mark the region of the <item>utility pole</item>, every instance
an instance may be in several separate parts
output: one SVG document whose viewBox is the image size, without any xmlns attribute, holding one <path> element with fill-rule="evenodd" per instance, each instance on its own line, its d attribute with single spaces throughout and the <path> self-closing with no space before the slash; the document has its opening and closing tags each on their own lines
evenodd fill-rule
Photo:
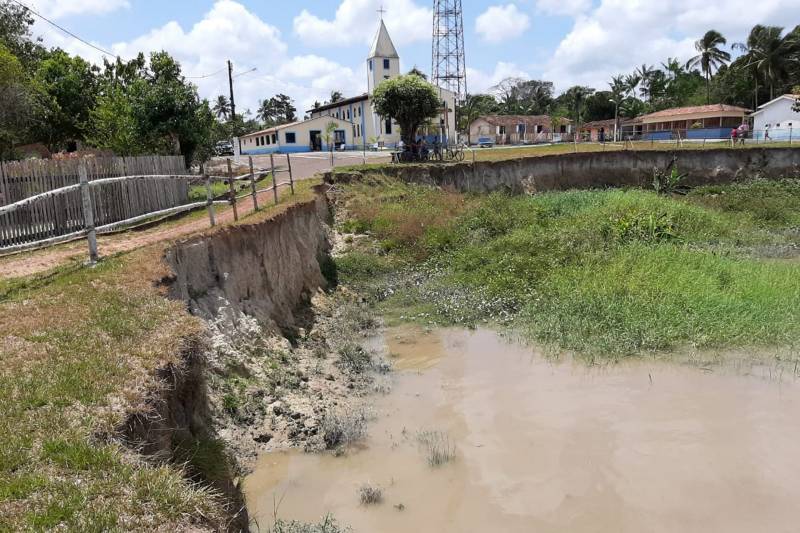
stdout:
<svg viewBox="0 0 800 533">
<path fill-rule="evenodd" d="M 229 80 L 230 96 L 231 118 L 233 121 L 235 118 L 236 110 L 235 105 L 233 83 L 233 67 L 232 62 L 228 59 L 228 68 Z"/>
</svg>

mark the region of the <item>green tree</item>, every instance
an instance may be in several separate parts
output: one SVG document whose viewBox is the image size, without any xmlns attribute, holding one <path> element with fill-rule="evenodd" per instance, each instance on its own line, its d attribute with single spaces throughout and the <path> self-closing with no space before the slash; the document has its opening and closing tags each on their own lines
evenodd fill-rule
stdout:
<svg viewBox="0 0 800 533">
<path fill-rule="evenodd" d="M 441 105 L 436 89 L 430 84 L 418 76 L 412 75 L 407 75 L 384 81 L 376 87 L 373 96 L 373 101 L 376 113 L 381 116 L 394 119 L 400 127 L 402 139 L 405 143 L 410 144 L 415 140 L 416 134 L 420 126 L 430 119 L 438 115 Z"/>
<path fill-rule="evenodd" d="M 275 126 L 297 121 L 296 110 L 290 97 L 283 94 L 279 94 L 271 98 L 262 101 L 257 114 L 266 126 Z"/>
<path fill-rule="evenodd" d="M 563 105 L 569 112 L 571 117 L 575 124 L 578 129 L 583 122 L 583 117 L 586 99 L 596 91 L 592 88 L 581 86 L 574 86 L 569 89 L 557 99 L 559 105 Z"/>
<path fill-rule="evenodd" d="M 552 82 L 537 80 L 529 80 L 511 77 L 503 80 L 497 85 L 491 88 L 492 93 L 499 103 L 499 113 L 506 115 L 539 115 L 544 114 L 553 101 L 554 86 Z"/>
<path fill-rule="evenodd" d="M 149 67 L 144 77 L 136 80 L 131 86 L 129 92 L 131 98 L 132 112 L 136 122 L 138 135 L 143 139 L 148 150 L 158 153 L 184 154 L 187 163 L 191 163 L 198 148 L 209 139 L 209 128 L 213 127 L 213 114 L 207 101 L 201 101 L 198 96 L 196 87 L 185 80 L 181 73 L 180 65 L 166 52 L 151 53 Z"/>
<path fill-rule="evenodd" d="M 728 42 L 717 30 L 709 30 L 702 38 L 695 42 L 695 48 L 698 53 L 698 55 L 690 59 L 686 65 L 686 69 L 694 69 L 699 67 L 705 76 L 706 82 L 706 103 L 710 105 L 710 81 L 712 72 L 730 61 L 730 54 L 720 48 Z"/>
<path fill-rule="evenodd" d="M 459 130 L 467 134 L 468 142 L 471 145 L 470 125 L 477 119 L 482 116 L 494 113 L 497 111 L 498 104 L 494 96 L 487 94 L 476 94 L 474 95 L 468 95 L 463 106 L 459 109 L 458 124 Z"/>
<path fill-rule="evenodd" d="M 41 44 L 41 38 L 33 39 L 31 33 L 31 28 L 34 22 L 33 16 L 29 9 L 17 3 L 6 0 L 0 0 L 0 44 L 4 45 L 9 52 L 17 58 L 26 70 L 31 71 L 37 62 L 41 60 L 46 51 Z"/>
<path fill-rule="evenodd" d="M 341 101 L 344 99 L 343 94 L 341 91 L 335 90 L 331 92 L 330 99 L 330 103 L 336 103 Z"/>
<path fill-rule="evenodd" d="M 775 97 L 775 86 L 783 87 L 790 78 L 790 72 L 797 63 L 800 50 L 800 37 L 793 32 L 783 36 L 783 28 L 775 26 L 765 26 L 757 25 L 752 30 L 745 45 L 750 62 L 747 64 L 755 69 L 757 83 L 759 75 L 770 88 L 770 100 Z"/>
<path fill-rule="evenodd" d="M 98 99 L 96 107 L 90 111 L 90 132 L 87 138 L 87 142 L 96 147 L 111 150 L 117 155 L 123 156 L 140 155 L 145 153 L 147 148 L 140 135 L 140 130 L 133 112 L 133 104 L 124 89 L 112 84 Z"/>
<path fill-rule="evenodd" d="M 428 79 L 427 75 L 423 72 L 415 65 L 408 73 L 410 75 L 415 75 L 421 77 L 422 79 L 427 81 Z"/>
<path fill-rule="evenodd" d="M 88 128 L 91 110 L 95 107 L 99 88 L 97 73 L 98 69 L 79 57 L 73 57 L 58 48 L 49 53 L 47 58 L 39 62 L 34 75 L 34 82 L 42 95 L 42 115 L 37 121 L 37 132 L 40 137 L 53 150 L 64 148 L 72 141 L 84 140 Z"/>
<path fill-rule="evenodd" d="M 212 109 L 218 119 L 228 119 L 231 111 L 230 103 L 227 97 L 223 95 L 219 95 L 216 100 L 214 105 Z"/>
<path fill-rule="evenodd" d="M 10 52 L 4 45 L 0 44 L 0 160 L 14 157 L 14 146 L 21 140 L 25 138 L 34 106 L 34 101 L 30 86 L 25 81 L 25 75 L 23 66 L 17 57 Z"/>
</svg>

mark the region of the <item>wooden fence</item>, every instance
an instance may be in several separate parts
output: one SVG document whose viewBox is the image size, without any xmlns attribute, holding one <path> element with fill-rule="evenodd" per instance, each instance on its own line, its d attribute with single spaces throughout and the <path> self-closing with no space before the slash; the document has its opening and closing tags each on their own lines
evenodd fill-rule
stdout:
<svg viewBox="0 0 800 533">
<path fill-rule="evenodd" d="M 141 179 L 103 183 L 91 188 L 95 225 L 102 226 L 182 205 L 188 202 L 189 176 L 185 179 L 157 179 L 159 175 L 183 176 L 187 174 L 182 156 L 145 156 L 141 157 L 104 157 L 63 160 L 31 160 L 20 162 L 0 163 L 0 207 L 11 204 L 58 189 L 79 184 L 81 163 L 85 166 L 89 181 L 125 176 L 146 176 Z M 20 209 L 0 215 L 0 248 L 12 247 L 72 234 L 85 228 L 82 196 L 77 186 L 60 194 L 46 195 Z"/>
</svg>

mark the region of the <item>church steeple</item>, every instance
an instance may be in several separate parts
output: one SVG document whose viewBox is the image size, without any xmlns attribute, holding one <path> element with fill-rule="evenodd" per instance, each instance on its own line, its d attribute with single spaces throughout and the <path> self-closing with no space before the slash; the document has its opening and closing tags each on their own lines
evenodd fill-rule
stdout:
<svg viewBox="0 0 800 533">
<path fill-rule="evenodd" d="M 370 51 L 367 61 L 368 61 L 369 83 L 368 92 L 371 94 L 376 86 L 386 79 L 394 78 L 400 74 L 399 56 L 386 27 L 383 19 L 381 19 L 379 28 Z"/>
</svg>

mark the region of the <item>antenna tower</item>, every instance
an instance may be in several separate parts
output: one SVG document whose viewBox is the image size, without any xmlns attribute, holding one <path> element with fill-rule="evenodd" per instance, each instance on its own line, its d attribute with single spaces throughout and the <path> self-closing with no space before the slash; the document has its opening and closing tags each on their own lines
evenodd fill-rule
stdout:
<svg viewBox="0 0 800 533">
<path fill-rule="evenodd" d="M 466 98 L 467 92 L 462 5 L 461 0 L 434 0 L 433 17 L 432 76 L 432 82 L 439 87 L 449 90 L 456 94 L 456 101 L 463 102 Z"/>
</svg>

